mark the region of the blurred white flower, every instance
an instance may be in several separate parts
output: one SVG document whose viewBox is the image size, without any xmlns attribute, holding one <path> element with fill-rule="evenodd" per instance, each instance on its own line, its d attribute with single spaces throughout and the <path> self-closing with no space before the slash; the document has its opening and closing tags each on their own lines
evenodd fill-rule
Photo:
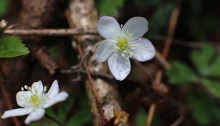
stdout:
<svg viewBox="0 0 220 126">
<path fill-rule="evenodd" d="M 36 82 L 35 81 L 31 87 L 29 87 L 26 85 L 20 89 L 23 91 L 19 91 L 16 96 L 16 100 L 18 105 L 23 108 L 14 109 L 5 111 L 3 115 L 1 117 L 2 119 L 15 116 L 21 116 L 29 114 L 26 119 L 25 122 L 26 124 L 30 124 L 32 121 L 36 121 L 41 119 L 44 116 L 45 112 L 45 108 L 47 108 L 55 104 L 55 103 L 63 101 L 67 99 L 68 95 L 65 91 L 59 93 L 59 86 L 57 80 L 55 80 L 52 85 L 48 92 L 46 94 L 46 86 L 43 86 L 43 85 L 41 81 Z"/>
<path fill-rule="evenodd" d="M 7 25 L 7 21 L 3 19 L 3 20 L 0 21 L 0 28 L 5 28 Z"/>
<path fill-rule="evenodd" d="M 128 20 L 125 25 L 121 28 L 115 18 L 107 16 L 104 16 L 99 19 L 97 26 L 97 29 L 100 35 L 106 39 L 102 41 L 101 41 L 96 51 L 96 55 L 98 62 L 103 62 L 107 60 L 108 58 L 108 64 L 111 72 L 115 78 L 115 79 L 120 80 L 120 81 L 125 79 L 128 75 L 130 73 L 131 67 L 129 58 L 135 59 L 136 60 L 142 62 L 152 59 L 155 55 L 155 49 L 151 42 L 147 39 L 143 38 L 139 38 L 141 37 L 147 32 L 148 28 L 148 22 L 145 18 L 141 17 L 134 17 Z"/>
</svg>

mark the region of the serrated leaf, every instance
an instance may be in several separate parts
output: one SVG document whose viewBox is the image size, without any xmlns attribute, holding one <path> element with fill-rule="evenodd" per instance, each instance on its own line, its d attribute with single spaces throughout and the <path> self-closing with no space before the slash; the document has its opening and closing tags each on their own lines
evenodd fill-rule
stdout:
<svg viewBox="0 0 220 126">
<path fill-rule="evenodd" d="M 213 94 L 214 96 L 219 97 L 220 97 L 220 83 L 216 81 L 207 79 L 203 79 L 202 82 L 209 92 Z"/>
<path fill-rule="evenodd" d="M 25 46 L 19 38 L 15 36 L 4 36 L 0 38 L 0 58 L 10 58 L 19 56 L 24 55 L 29 53 L 29 51 L 27 47 L 25 47 Z"/>
<path fill-rule="evenodd" d="M 107 15 L 112 16 L 116 11 L 118 8 L 119 10 L 120 6 L 121 8 L 124 2 L 124 0 L 99 0 L 98 3 L 97 7 L 98 6 L 99 13 L 102 15 Z"/>
<path fill-rule="evenodd" d="M 0 17 L 3 16 L 6 12 L 8 7 L 9 1 L 10 0 L 0 0 Z"/>
<path fill-rule="evenodd" d="M 212 124 L 219 125 L 220 115 L 220 110 L 218 106 L 216 104 L 214 100 L 208 97 L 209 96 L 204 93 L 200 92 L 191 92 L 187 94 L 188 103 L 190 108 L 192 112 L 192 114 L 195 120 L 201 125 L 210 125 Z"/>
<path fill-rule="evenodd" d="M 171 67 L 172 65 L 171 70 L 170 68 L 167 72 L 169 77 L 169 82 L 172 84 L 185 84 L 190 83 L 197 82 L 198 78 L 197 77 L 191 69 L 186 65 L 178 61 L 175 61 L 171 63 Z"/>
</svg>

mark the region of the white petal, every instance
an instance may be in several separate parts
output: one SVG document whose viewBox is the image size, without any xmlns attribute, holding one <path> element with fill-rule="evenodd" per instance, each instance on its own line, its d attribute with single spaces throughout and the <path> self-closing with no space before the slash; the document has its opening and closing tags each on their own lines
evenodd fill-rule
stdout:
<svg viewBox="0 0 220 126">
<path fill-rule="evenodd" d="M 134 47 L 135 45 L 134 54 L 133 53 L 132 58 L 136 59 L 138 61 L 142 62 L 152 59 L 155 55 L 156 52 L 154 47 L 151 42 L 147 39 L 142 38 L 140 39 L 135 41 L 134 44 L 135 44 Z"/>
<path fill-rule="evenodd" d="M 116 43 L 112 40 L 111 40 L 107 39 L 109 40 L 104 40 L 100 42 L 99 46 L 97 48 L 96 53 L 96 57 L 98 62 L 103 62 L 107 60 L 110 56 L 111 55 L 112 55 L 114 48 L 114 44 Z"/>
<path fill-rule="evenodd" d="M 128 31 L 129 34 L 132 34 L 132 38 L 129 38 L 129 41 L 132 41 L 137 39 L 144 35 L 148 30 L 148 23 L 147 19 L 146 19 L 142 17 L 134 17 L 130 19 L 129 19 L 126 23 L 122 29 L 122 31 L 125 35 Z"/>
<path fill-rule="evenodd" d="M 39 82 L 35 82 L 33 83 L 31 88 L 32 88 L 33 93 L 35 93 L 39 95 L 41 95 L 43 92 L 43 85 L 41 81 L 37 81 Z"/>
<path fill-rule="evenodd" d="M 38 109 L 33 111 L 32 111 L 25 120 L 25 124 L 29 124 L 33 121 L 35 121 L 39 120 L 43 117 L 45 113 L 45 109 Z"/>
<path fill-rule="evenodd" d="M 17 104 L 21 107 L 29 107 L 30 105 L 31 92 L 29 91 L 20 91 L 16 94 L 16 98 Z"/>
<path fill-rule="evenodd" d="M 52 85 L 48 92 L 47 91 L 47 96 L 50 98 L 52 98 L 58 95 L 59 91 L 59 87 L 58 82 L 56 79 L 52 84 Z"/>
<path fill-rule="evenodd" d="M 108 16 L 104 16 L 100 18 L 97 25 L 97 29 L 100 35 L 106 39 L 112 39 L 116 37 L 120 32 L 121 30 L 120 26 L 115 18 Z"/>
<path fill-rule="evenodd" d="M 121 81 L 125 79 L 128 75 L 129 74 L 131 69 L 130 60 L 123 57 L 122 57 L 120 53 L 114 53 L 108 60 L 108 65 L 109 67 L 111 72 L 115 78 L 116 79 Z"/>
<path fill-rule="evenodd" d="M 30 111 L 33 111 L 33 108 L 17 108 L 19 109 L 14 109 L 5 111 L 3 115 L 0 117 L 3 119 L 10 117 L 17 116 L 21 116 L 26 115 L 32 112 Z"/>
<path fill-rule="evenodd" d="M 61 102 L 67 99 L 68 95 L 66 92 L 60 92 L 57 96 L 53 98 L 48 100 L 44 105 L 44 108 L 47 108 L 59 102 Z"/>
</svg>

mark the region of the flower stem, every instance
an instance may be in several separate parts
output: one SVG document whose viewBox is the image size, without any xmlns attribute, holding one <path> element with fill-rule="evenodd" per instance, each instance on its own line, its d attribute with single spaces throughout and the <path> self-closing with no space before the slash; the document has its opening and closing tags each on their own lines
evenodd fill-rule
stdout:
<svg viewBox="0 0 220 126">
<path fill-rule="evenodd" d="M 45 114 L 45 117 L 50 120 L 57 124 L 59 126 L 64 126 L 62 123 L 53 117 L 47 114 Z"/>
</svg>

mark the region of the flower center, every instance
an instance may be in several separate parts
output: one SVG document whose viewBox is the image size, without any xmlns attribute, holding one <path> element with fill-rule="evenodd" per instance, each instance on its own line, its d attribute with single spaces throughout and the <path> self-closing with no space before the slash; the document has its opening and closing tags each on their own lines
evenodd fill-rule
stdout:
<svg viewBox="0 0 220 126">
<path fill-rule="evenodd" d="M 116 43 L 114 51 L 116 52 L 120 52 L 122 56 L 123 57 L 127 59 L 133 55 L 133 51 L 135 47 L 134 48 L 134 44 L 133 42 L 129 42 L 128 39 L 129 35 L 128 37 L 126 36 L 121 36 L 119 35 L 116 40 Z"/>
<path fill-rule="evenodd" d="M 118 37 L 117 42 L 117 44 L 120 50 L 122 51 L 126 51 L 128 48 L 128 39 L 125 37 L 120 37 L 122 36 Z"/>
<path fill-rule="evenodd" d="M 40 106 L 41 104 L 41 99 L 39 98 L 40 97 L 35 94 L 34 94 L 32 95 L 31 96 L 31 102 L 33 105 L 34 106 Z"/>
<path fill-rule="evenodd" d="M 23 91 L 26 90 L 30 92 L 31 94 L 31 96 L 29 97 L 25 95 L 22 95 L 23 99 L 27 102 L 33 107 L 41 107 L 42 105 L 43 103 L 44 105 L 46 98 L 47 100 L 47 96 L 45 92 L 46 92 L 46 85 L 44 88 L 42 93 L 40 95 L 39 93 L 36 86 L 29 87 L 26 85 L 20 89 Z"/>
</svg>

